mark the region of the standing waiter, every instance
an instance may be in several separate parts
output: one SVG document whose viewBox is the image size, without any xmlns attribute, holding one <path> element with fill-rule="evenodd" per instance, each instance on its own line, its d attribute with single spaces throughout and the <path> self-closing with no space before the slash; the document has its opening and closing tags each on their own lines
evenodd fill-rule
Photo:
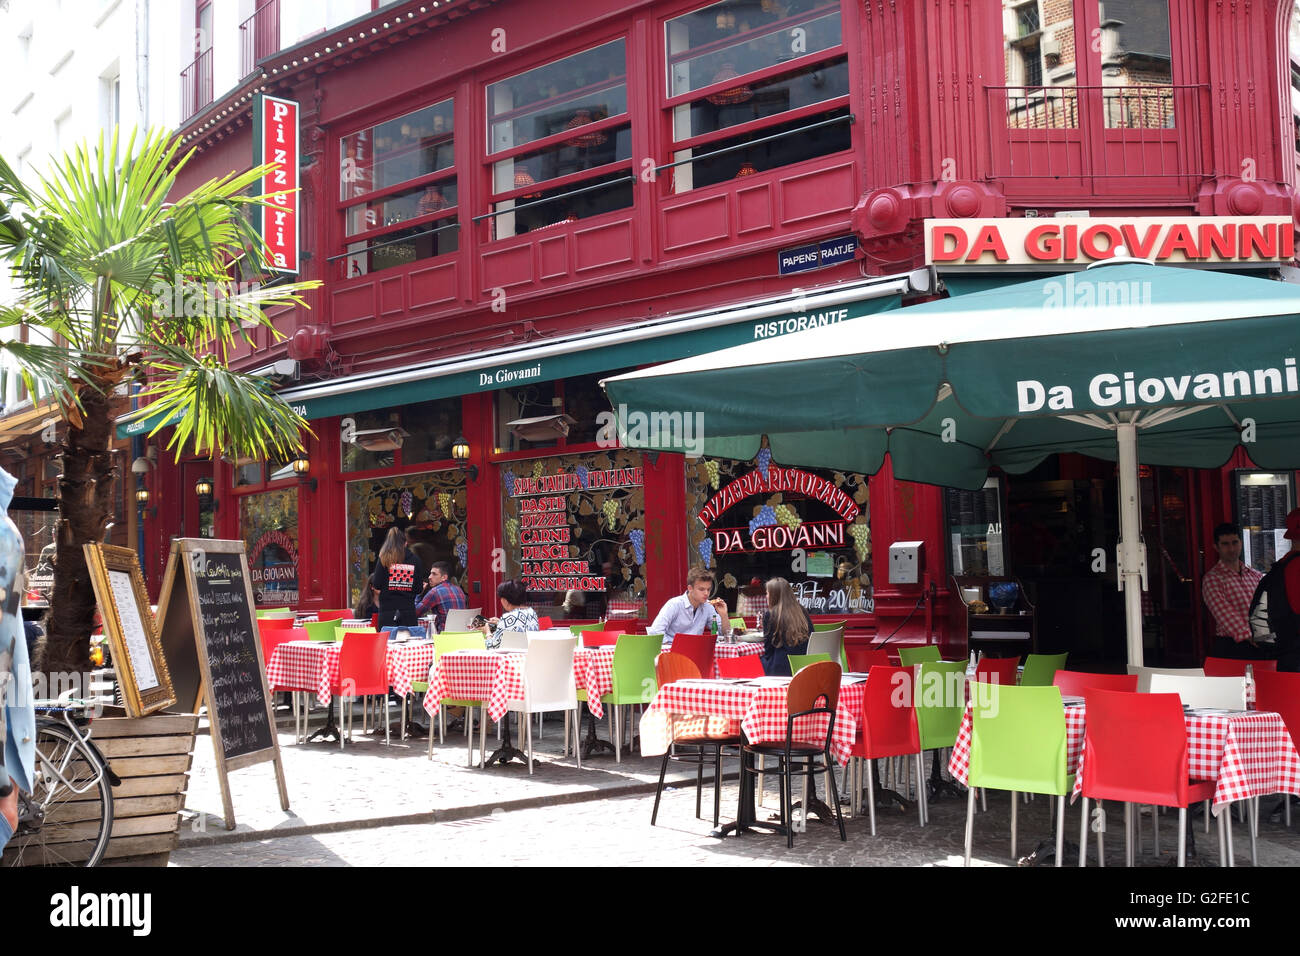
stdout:
<svg viewBox="0 0 1300 956">
<path fill-rule="evenodd" d="M 1219 561 L 1204 574 L 1202 586 L 1203 597 L 1214 618 L 1216 635 L 1211 652 L 1213 656 L 1238 659 L 1259 659 L 1262 655 L 1260 648 L 1255 644 L 1249 622 L 1249 610 L 1252 598 L 1264 575 L 1243 563 L 1241 529 L 1230 523 L 1223 523 L 1214 528 L 1214 542 Z"/>
<path fill-rule="evenodd" d="M 1278 671 L 1300 672 L 1300 507 L 1291 511 L 1287 516 L 1285 538 L 1291 541 L 1291 550 L 1277 561 L 1259 583 L 1250 607 L 1251 612 L 1258 605 L 1262 597 L 1266 597 L 1269 628 L 1277 637 Z"/>
</svg>

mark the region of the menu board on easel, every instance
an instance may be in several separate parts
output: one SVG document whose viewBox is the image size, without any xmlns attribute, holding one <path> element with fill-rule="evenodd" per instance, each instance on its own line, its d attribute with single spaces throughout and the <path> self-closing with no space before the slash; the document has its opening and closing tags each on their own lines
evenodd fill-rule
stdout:
<svg viewBox="0 0 1300 956">
<path fill-rule="evenodd" d="M 161 643 L 175 654 L 173 666 L 178 672 L 178 689 L 188 696 L 181 699 L 206 702 L 223 801 L 227 829 L 235 826 L 227 772 L 270 760 L 274 762 L 283 810 L 290 809 L 256 622 L 250 576 L 243 542 L 206 539 L 178 539 L 173 542 L 163 583 L 158 614 Z"/>
<path fill-rule="evenodd" d="M 99 544 L 86 544 L 83 549 L 100 613 L 104 633 L 108 638 L 125 709 L 129 717 L 141 717 L 172 705 L 177 700 L 170 677 L 167 661 L 157 636 L 143 578 L 135 552 L 129 549 Z"/>
</svg>

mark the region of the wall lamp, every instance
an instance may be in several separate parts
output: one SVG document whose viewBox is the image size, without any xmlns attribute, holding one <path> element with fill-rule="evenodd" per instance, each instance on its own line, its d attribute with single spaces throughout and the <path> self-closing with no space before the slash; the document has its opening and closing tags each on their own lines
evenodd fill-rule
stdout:
<svg viewBox="0 0 1300 956">
<path fill-rule="evenodd" d="M 213 499 L 214 487 L 211 479 L 205 477 L 197 480 L 194 489 L 196 494 L 199 499 L 201 508 L 210 507 L 214 513 L 219 509 L 219 502 Z"/>
<path fill-rule="evenodd" d="M 305 453 L 301 453 L 289 464 L 294 473 L 298 475 L 298 479 L 300 484 L 309 486 L 314 493 L 318 487 L 318 480 L 314 477 L 309 477 L 310 467 L 310 462 Z"/>
<path fill-rule="evenodd" d="M 478 469 L 476 465 L 469 463 L 470 447 L 466 439 L 462 435 L 454 441 L 452 447 L 452 457 L 462 471 L 468 476 L 469 480 L 476 480 L 478 476 Z"/>
</svg>

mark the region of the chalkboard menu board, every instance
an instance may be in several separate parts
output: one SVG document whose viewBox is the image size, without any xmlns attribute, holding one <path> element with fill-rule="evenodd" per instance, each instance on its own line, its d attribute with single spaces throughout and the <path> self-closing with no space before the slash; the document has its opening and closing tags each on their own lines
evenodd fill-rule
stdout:
<svg viewBox="0 0 1300 956">
<path fill-rule="evenodd" d="M 206 703 L 228 828 L 235 826 L 226 773 L 271 759 L 275 763 L 283 810 L 289 808 L 257 626 L 254 618 L 251 580 L 243 542 L 206 539 L 177 539 L 173 545 L 163 583 L 158 615 L 164 647 L 174 648 L 180 662 L 172 664 L 185 688 L 197 685 Z M 181 654 L 191 647 L 194 653 Z"/>
</svg>

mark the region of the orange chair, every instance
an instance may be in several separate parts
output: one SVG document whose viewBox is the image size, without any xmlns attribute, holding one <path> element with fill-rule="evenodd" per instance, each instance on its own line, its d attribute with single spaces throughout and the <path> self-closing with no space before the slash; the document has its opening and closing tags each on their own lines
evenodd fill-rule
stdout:
<svg viewBox="0 0 1300 956">
<path fill-rule="evenodd" d="M 702 677 L 712 679 L 715 673 L 714 664 L 716 649 L 716 636 L 711 634 L 678 634 L 673 641 L 672 652 L 686 656 L 694 663 Z"/>
<path fill-rule="evenodd" d="M 886 667 L 892 666 L 887 650 L 863 647 L 846 646 L 845 651 L 849 666 L 849 670 L 855 673 L 868 674 L 873 666 Z"/>
<path fill-rule="evenodd" d="M 621 632 L 595 631 L 583 631 L 581 632 L 583 647 L 594 647 L 616 645 Z"/>
<path fill-rule="evenodd" d="M 742 741 L 740 735 L 718 735 L 703 734 L 695 736 L 684 736 L 675 738 L 672 745 L 664 754 L 652 814 L 652 826 L 656 825 L 658 810 L 669 758 L 695 764 L 697 769 L 696 817 L 700 817 L 704 761 L 712 750 L 714 767 L 714 826 L 718 826 L 720 815 L 721 750 L 725 746 L 739 747 Z M 656 682 L 660 688 L 679 679 L 700 679 L 701 674 L 691 659 L 678 652 L 661 652 L 655 659 Z M 683 747 L 694 748 L 693 752 L 684 753 L 678 752 Z"/>
<path fill-rule="evenodd" d="M 983 658 L 977 662 L 974 680 L 989 683 L 996 683 L 1003 686 L 1016 686 L 1020 660 L 1018 656 L 1007 658 Z"/>
<path fill-rule="evenodd" d="M 1052 682 L 1060 691 L 1063 696 L 1085 697 L 1085 690 L 1101 689 L 1105 690 L 1137 692 L 1138 674 L 1100 674 L 1063 670 L 1057 670 Z"/>
<path fill-rule="evenodd" d="M 873 759 L 915 755 L 919 795 L 925 786 L 918 726 L 916 718 L 914 693 L 911 689 L 915 676 L 912 668 L 875 665 L 868 672 L 864 698 L 863 719 L 849 755 L 857 760 L 850 768 L 852 811 L 855 817 L 860 814 L 861 774 L 865 766 L 870 823 L 872 835 L 876 834 L 874 798 Z M 919 823 L 925 826 L 925 806 L 922 799 L 917 800 Z M 908 687 L 900 705 L 897 698 L 897 690 Z"/>
<path fill-rule="evenodd" d="M 1125 802 L 1126 865 L 1133 866 L 1131 807 L 1133 803 L 1179 808 L 1178 866 L 1185 866 L 1186 816 L 1188 805 L 1214 797 L 1216 781 L 1190 781 L 1187 730 L 1179 694 L 1129 693 L 1088 688 L 1087 717 L 1082 761 L 1080 866 L 1086 866 L 1090 799 Z M 1230 813 L 1219 814 L 1220 864 L 1226 863 L 1225 826 L 1230 826 Z M 1099 862 L 1104 866 L 1102 832 L 1098 833 Z"/>
<path fill-rule="evenodd" d="M 720 677 L 725 679 L 736 678 L 752 678 L 764 676 L 761 658 L 757 655 L 748 655 L 734 658 L 716 658 L 715 665 Z"/>
<path fill-rule="evenodd" d="M 340 652 L 339 679 L 331 688 L 334 695 L 341 698 L 339 723 L 341 732 L 346 722 L 350 738 L 352 718 L 352 706 L 343 702 L 356 697 L 382 696 L 385 704 L 385 741 L 390 743 L 390 730 L 388 720 L 389 688 L 386 670 L 388 642 L 384 634 L 356 633 L 345 633 Z M 367 732 L 366 713 L 363 701 L 363 734 Z M 340 732 L 340 748 L 343 748 L 344 734 Z"/>
<path fill-rule="evenodd" d="M 1247 664 L 1253 665 L 1252 669 L 1254 674 L 1277 671 L 1277 660 L 1244 660 L 1207 656 L 1203 662 L 1204 676 L 1209 677 L 1242 677 L 1245 673 L 1245 668 Z"/>
</svg>

